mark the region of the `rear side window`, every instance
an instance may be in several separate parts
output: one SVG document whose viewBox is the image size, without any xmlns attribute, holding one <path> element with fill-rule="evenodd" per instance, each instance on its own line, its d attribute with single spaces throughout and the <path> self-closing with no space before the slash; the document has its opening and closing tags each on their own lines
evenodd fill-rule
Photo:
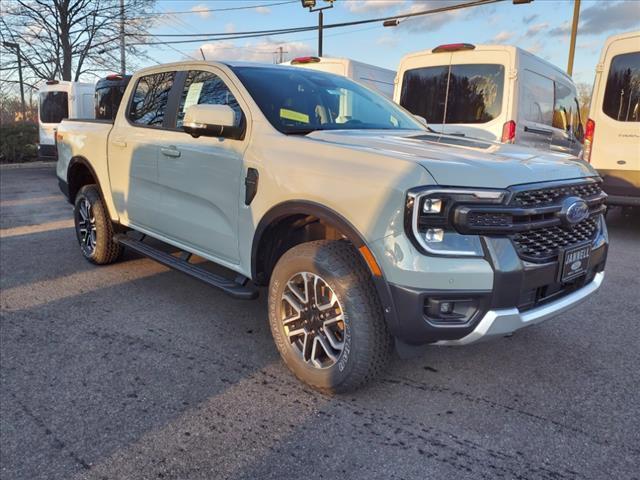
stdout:
<svg viewBox="0 0 640 480">
<path fill-rule="evenodd" d="M 574 136 L 578 136 L 578 127 L 580 123 L 579 108 L 575 90 L 561 83 L 555 82 L 554 108 L 553 115 L 552 126 L 568 133 L 572 133 Z"/>
<path fill-rule="evenodd" d="M 202 71 L 190 71 L 187 76 L 177 115 L 176 124 L 177 128 L 182 128 L 184 118 L 186 111 L 190 106 L 198 104 L 227 105 L 231 107 L 235 113 L 235 126 L 239 126 L 242 118 L 242 112 L 236 99 L 224 82 L 216 75 L 210 72 Z"/>
<path fill-rule="evenodd" d="M 522 93 L 522 115 L 525 121 L 533 122 L 544 125 L 552 126 L 553 122 L 554 92 L 554 82 L 550 79 L 525 69 L 521 83 Z"/>
<path fill-rule="evenodd" d="M 67 92 L 58 91 L 40 92 L 40 121 L 43 123 L 59 123 L 64 119 L 68 118 L 69 114 L 68 107 L 68 96 Z"/>
<path fill-rule="evenodd" d="M 129 119 L 135 124 L 145 126 L 162 127 L 169 97 L 169 94 L 173 84 L 175 72 L 163 72 L 142 77 L 138 80 L 129 109 Z"/>
<path fill-rule="evenodd" d="M 615 120 L 626 122 L 636 122 L 640 121 L 640 52 L 634 52 L 615 56 L 612 60 L 606 85 L 602 109 L 604 113 Z"/>
<path fill-rule="evenodd" d="M 502 110 L 504 83 L 504 66 L 495 64 L 467 64 L 421 68 L 407 71 L 404 75 L 400 104 L 413 113 L 425 117 L 429 123 L 462 124 L 475 124 L 486 123 L 498 117 Z"/>
</svg>

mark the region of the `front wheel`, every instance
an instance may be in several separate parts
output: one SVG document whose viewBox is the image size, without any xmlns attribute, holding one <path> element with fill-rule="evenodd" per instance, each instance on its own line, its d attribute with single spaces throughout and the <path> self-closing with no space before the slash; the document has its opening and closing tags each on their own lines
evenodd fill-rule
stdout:
<svg viewBox="0 0 640 480">
<path fill-rule="evenodd" d="M 387 328 L 380 303 L 369 273 L 358 254 L 351 244 L 345 241 L 327 241 L 323 240 L 301 244 L 287 251 L 277 263 L 271 277 L 269 292 L 269 320 L 275 343 L 286 365 L 300 380 L 321 391 L 335 393 L 353 390 L 373 379 L 385 366 L 392 350 L 392 339 Z"/>
<path fill-rule="evenodd" d="M 113 240 L 114 232 L 113 225 L 102 200 L 97 185 L 86 185 L 80 189 L 76 196 L 74 211 L 74 218 L 76 234 L 83 256 L 89 261 L 96 264 L 109 264 L 117 260 L 121 252 L 121 246 Z"/>
</svg>

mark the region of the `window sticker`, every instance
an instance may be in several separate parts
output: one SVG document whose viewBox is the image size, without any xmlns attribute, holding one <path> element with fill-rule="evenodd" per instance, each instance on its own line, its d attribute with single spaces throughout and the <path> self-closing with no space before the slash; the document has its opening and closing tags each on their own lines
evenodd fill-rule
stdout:
<svg viewBox="0 0 640 480">
<path fill-rule="evenodd" d="M 199 99 L 203 86 L 203 82 L 198 83 L 192 83 L 189 88 L 183 107 L 183 111 L 186 111 L 190 106 L 198 104 Z"/>
<path fill-rule="evenodd" d="M 304 123 L 309 123 L 309 117 L 308 115 L 284 108 L 280 108 L 280 116 L 281 118 L 299 122 Z"/>
</svg>

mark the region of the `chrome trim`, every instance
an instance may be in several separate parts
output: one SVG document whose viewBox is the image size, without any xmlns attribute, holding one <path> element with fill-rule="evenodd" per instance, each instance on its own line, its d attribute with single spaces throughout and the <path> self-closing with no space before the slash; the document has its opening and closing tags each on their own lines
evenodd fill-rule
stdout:
<svg viewBox="0 0 640 480">
<path fill-rule="evenodd" d="M 409 192 L 409 197 L 413 198 L 413 207 L 411 227 L 415 239 L 424 250 L 433 255 L 438 256 L 461 256 L 482 257 L 482 254 L 478 255 L 476 252 L 449 250 L 434 250 L 427 245 L 420 234 L 418 227 L 418 222 L 421 199 L 426 196 L 435 193 L 471 195 L 479 199 L 494 200 L 500 202 L 507 193 L 505 190 L 489 190 L 459 189 L 453 188 L 449 189 L 445 188 L 432 188 L 416 192 Z"/>
<path fill-rule="evenodd" d="M 472 332 L 461 339 L 435 342 L 436 345 L 451 346 L 469 345 L 478 341 L 509 334 L 521 328 L 542 322 L 547 319 L 558 315 L 583 302 L 592 294 L 599 289 L 603 281 L 605 272 L 598 272 L 590 283 L 580 289 L 552 302 L 521 313 L 517 308 L 491 310 L 487 312 Z"/>
</svg>

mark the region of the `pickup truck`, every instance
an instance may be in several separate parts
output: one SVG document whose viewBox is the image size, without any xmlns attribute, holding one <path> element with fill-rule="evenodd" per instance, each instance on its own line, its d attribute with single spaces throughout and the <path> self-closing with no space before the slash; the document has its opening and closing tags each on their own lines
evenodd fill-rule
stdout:
<svg viewBox="0 0 640 480">
<path fill-rule="evenodd" d="M 603 281 L 608 244 L 601 179 L 587 163 L 565 155 L 434 133 L 424 123 L 381 95 L 346 78 L 328 73 L 285 66 L 241 63 L 191 62 L 169 64 L 141 70 L 131 78 L 114 121 L 64 121 L 57 132 L 59 185 L 74 207 L 75 229 L 83 257 L 97 265 L 115 262 L 124 246 L 199 279 L 239 299 L 254 299 L 264 286 L 268 297 L 268 317 L 274 341 L 286 365 L 300 380 L 323 392 L 342 392 L 358 388 L 381 372 L 395 347 L 402 353 L 424 344 L 461 345 L 505 335 L 564 312 L 593 294 Z"/>
</svg>

